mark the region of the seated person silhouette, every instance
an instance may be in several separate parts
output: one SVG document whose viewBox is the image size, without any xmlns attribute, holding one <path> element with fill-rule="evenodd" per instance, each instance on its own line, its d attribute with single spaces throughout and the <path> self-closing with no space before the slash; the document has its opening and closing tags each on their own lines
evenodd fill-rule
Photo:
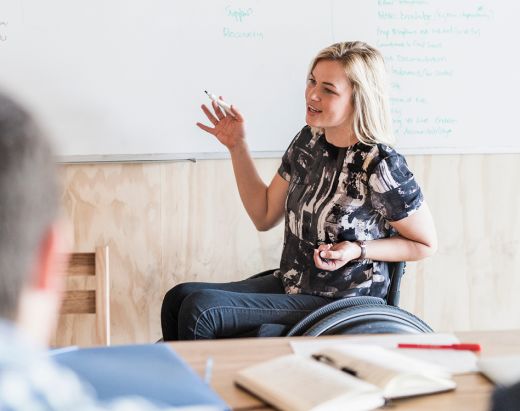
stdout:
<svg viewBox="0 0 520 411">
<path fill-rule="evenodd" d="M 229 283 L 186 283 L 175 286 L 164 297 L 161 314 L 163 340 L 227 338 L 249 334 L 264 324 L 293 325 L 316 309 L 336 299 L 358 296 L 386 297 L 390 281 L 388 262 L 420 260 L 433 254 L 438 246 L 432 217 L 422 192 L 404 158 L 391 145 L 393 141 L 384 62 L 380 52 L 366 43 L 358 42 L 335 43 L 318 53 L 309 70 L 305 92 L 306 124 L 296 135 L 282 158 L 280 167 L 268 187 L 260 178 L 247 147 L 244 117 L 235 106 L 225 109 L 213 100 L 211 109 L 201 106 L 211 125 L 197 124 L 200 128 L 213 136 L 229 150 L 240 196 L 246 210 L 259 231 L 269 230 L 285 218 L 285 234 L 280 266 L 273 274 Z"/>
<path fill-rule="evenodd" d="M 0 93 L 0 280 L 0 410 L 9 411 L 44 410 L 48 411 L 153 410 L 158 408 L 143 399 L 135 398 L 121 398 L 108 403 L 100 403 L 72 372 L 54 364 L 49 357 L 46 347 L 58 316 L 60 300 L 59 296 L 61 273 L 65 263 L 58 219 L 58 205 L 59 191 L 53 155 L 48 143 L 29 114 L 12 100 Z"/>
</svg>

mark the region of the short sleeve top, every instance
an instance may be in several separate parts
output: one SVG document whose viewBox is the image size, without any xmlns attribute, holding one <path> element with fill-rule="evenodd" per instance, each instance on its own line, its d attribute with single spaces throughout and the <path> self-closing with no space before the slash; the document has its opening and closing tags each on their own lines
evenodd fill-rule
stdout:
<svg viewBox="0 0 520 411">
<path fill-rule="evenodd" d="M 278 172 L 289 184 L 285 210 L 284 245 L 279 269 L 275 273 L 283 282 L 287 294 L 301 293 L 334 298 L 367 295 L 385 298 L 389 283 L 388 263 L 370 260 L 353 261 L 334 271 L 322 271 L 315 267 L 312 251 L 322 243 L 336 243 L 344 241 L 371 240 L 389 237 L 398 234 L 388 222 L 401 220 L 416 211 L 423 202 L 422 192 L 407 164 L 405 158 L 389 146 L 382 144 L 371 146 L 359 142 L 349 147 L 339 148 L 327 142 L 323 134 L 313 136 L 310 127 L 306 126 L 294 138 L 284 155 Z"/>
</svg>

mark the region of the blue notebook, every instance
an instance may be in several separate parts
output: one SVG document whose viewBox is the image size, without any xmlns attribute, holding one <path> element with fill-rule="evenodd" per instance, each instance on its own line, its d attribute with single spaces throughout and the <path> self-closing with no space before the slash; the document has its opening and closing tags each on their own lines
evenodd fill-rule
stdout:
<svg viewBox="0 0 520 411">
<path fill-rule="evenodd" d="M 143 397 L 157 405 L 180 406 L 214 406 L 216 410 L 230 410 L 225 402 L 167 345 L 159 344 L 131 345 L 58 351 L 52 355 L 58 363 L 73 370 L 94 388 L 100 400 L 112 400 L 118 397 L 135 395 Z"/>
</svg>

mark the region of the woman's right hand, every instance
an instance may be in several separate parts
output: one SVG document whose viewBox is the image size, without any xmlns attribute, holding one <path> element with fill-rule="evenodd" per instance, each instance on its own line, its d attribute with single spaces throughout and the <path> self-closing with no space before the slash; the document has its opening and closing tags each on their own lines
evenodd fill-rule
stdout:
<svg viewBox="0 0 520 411">
<path fill-rule="evenodd" d="M 213 135 L 225 146 L 231 151 L 240 144 L 245 142 L 245 130 L 244 119 L 238 110 L 233 106 L 231 106 L 231 111 L 233 115 L 227 113 L 225 114 L 215 101 L 212 101 L 212 107 L 215 114 L 212 113 L 206 105 L 202 105 L 201 108 L 214 127 L 210 127 L 198 122 L 197 126 L 203 130 Z"/>
</svg>

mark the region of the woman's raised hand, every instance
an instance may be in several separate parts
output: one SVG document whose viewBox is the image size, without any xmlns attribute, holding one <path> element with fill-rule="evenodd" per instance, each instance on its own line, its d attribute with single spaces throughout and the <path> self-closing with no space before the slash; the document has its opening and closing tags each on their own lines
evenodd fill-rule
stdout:
<svg viewBox="0 0 520 411">
<path fill-rule="evenodd" d="M 212 101 L 212 106 L 214 114 L 211 111 L 206 105 L 202 105 L 201 108 L 209 120 L 213 125 L 213 127 L 207 126 L 199 122 L 197 124 L 198 127 L 207 132 L 213 135 L 225 146 L 230 150 L 234 148 L 239 144 L 245 142 L 245 132 L 244 119 L 238 110 L 233 106 L 231 106 L 231 111 L 232 115 L 228 113 L 225 114 L 215 101 Z"/>
</svg>

